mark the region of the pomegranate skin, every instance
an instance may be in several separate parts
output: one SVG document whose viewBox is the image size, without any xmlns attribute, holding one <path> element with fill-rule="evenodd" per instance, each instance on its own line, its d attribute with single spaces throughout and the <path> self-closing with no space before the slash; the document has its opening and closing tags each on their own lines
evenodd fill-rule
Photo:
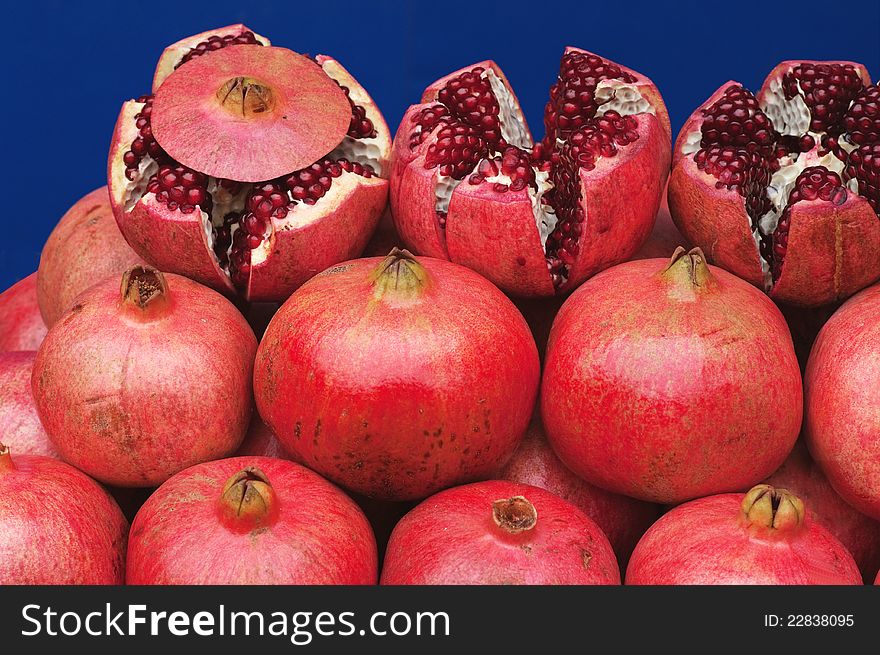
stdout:
<svg viewBox="0 0 880 655">
<path fill-rule="evenodd" d="M 53 230 L 42 250 L 37 275 L 37 296 L 41 314 L 47 326 L 51 327 L 73 303 L 76 296 L 94 284 L 112 275 L 120 275 L 129 267 L 144 263 L 128 245 L 120 232 L 113 216 L 107 186 L 95 190 L 80 199 L 67 211 Z"/>
<path fill-rule="evenodd" d="M 52 458 L 35 455 L 16 455 L 13 459 L 5 447 L 0 446 L 0 541 L 0 585 L 56 585 L 67 584 L 90 585 L 115 585 L 123 583 L 126 543 L 128 524 L 118 506 L 101 486 L 71 466 Z"/>
<path fill-rule="evenodd" d="M 31 375 L 36 352 L 16 351 L 12 352 L 0 352 L 0 434 L 5 444 L 17 453 L 61 458 L 41 424 L 35 405 L 31 389 Z"/>
<path fill-rule="evenodd" d="M 590 280 L 564 303 L 552 328 L 546 356 L 541 397 L 542 416 L 549 441 L 560 458 L 575 474 L 603 489 L 645 500 L 670 504 L 715 493 L 740 490 L 767 477 L 782 463 L 797 439 L 801 423 L 802 394 L 800 373 L 788 330 L 780 312 L 764 294 L 725 271 L 707 265 L 698 248 L 686 254 L 680 248 L 669 263 L 654 258 L 622 264 Z"/>
<path fill-rule="evenodd" d="M 613 550 L 599 527 L 572 504 L 543 489 L 513 482 L 492 480 L 447 489 L 425 500 L 406 515 L 393 530 L 387 549 L 381 579 L 383 585 L 502 585 L 620 584 L 620 574 Z"/>
<path fill-rule="evenodd" d="M 880 358 L 878 352 L 880 329 L 877 318 L 880 313 L 880 285 L 874 285 L 851 298 L 832 316 L 821 330 L 812 350 L 805 373 L 805 435 L 810 452 L 834 488 L 845 501 L 864 514 L 880 521 Z"/>
<path fill-rule="evenodd" d="M 354 502 L 339 489 L 311 471 L 290 461 L 261 457 L 237 457 L 196 465 L 170 478 L 145 502 L 132 524 L 127 561 L 127 583 L 132 585 L 223 584 L 376 584 L 378 567 L 375 539 L 367 519 Z M 231 475 L 254 470 L 269 483 L 254 487 L 244 499 L 236 497 L 234 507 L 242 513 L 231 517 L 223 514 L 224 492 Z M 246 516 L 248 502 L 257 516 Z"/>
<path fill-rule="evenodd" d="M 785 462 L 766 482 L 773 486 L 790 490 L 805 502 L 808 512 L 812 512 L 816 520 L 837 537 L 850 553 L 860 568 L 865 583 L 870 583 L 880 568 L 880 523 L 857 511 L 845 502 L 833 489 L 818 465 L 812 460 L 804 443 L 800 440 Z"/>
<path fill-rule="evenodd" d="M 64 460 L 106 484 L 127 487 L 156 486 L 178 471 L 199 462 L 226 456 L 237 450 L 249 424 L 253 406 L 251 380 L 256 341 L 252 331 L 236 308 L 220 295 L 188 279 L 137 266 L 123 274 L 122 294 L 116 278 L 99 283 L 79 296 L 75 305 L 52 328 L 36 358 L 31 383 L 41 422 Z"/>
<path fill-rule="evenodd" d="M 546 439 L 540 418 L 535 415 L 523 440 L 512 458 L 499 473 L 498 478 L 542 488 L 573 504 L 597 524 L 610 541 L 622 569 L 624 569 L 635 545 L 644 533 L 659 516 L 659 507 L 653 504 L 609 492 L 580 479 L 566 467 L 555 454 Z"/>
<path fill-rule="evenodd" d="M 234 456 L 249 456 L 270 457 L 282 459 L 292 459 L 275 436 L 258 415 L 254 413 L 250 426 L 240 446 Z"/>
<path fill-rule="evenodd" d="M 630 258 L 633 260 L 640 259 L 665 258 L 679 246 L 690 248 L 690 244 L 676 226 L 672 218 L 669 207 L 667 190 L 664 190 L 660 207 L 657 214 L 653 228 L 648 238 L 637 252 Z"/>
<path fill-rule="evenodd" d="M 500 291 L 479 275 L 463 267 L 431 258 L 415 258 L 407 252 L 395 250 L 388 257 L 355 260 L 331 268 L 309 281 L 286 302 L 272 320 L 258 349 L 254 383 L 259 414 L 293 457 L 342 486 L 374 498 L 399 501 L 420 499 L 449 486 L 488 477 L 513 451 L 526 430 L 537 392 L 539 365 L 535 343 L 522 316 Z"/>
<path fill-rule="evenodd" d="M 798 518 L 799 524 L 785 524 L 776 528 L 767 528 L 746 518 L 742 508 L 746 495 L 733 493 L 716 495 L 698 499 L 673 508 L 656 522 L 641 539 L 633 552 L 625 575 L 626 585 L 858 585 L 862 582 L 858 567 L 844 546 L 808 512 Z"/>
<path fill-rule="evenodd" d="M 33 273 L 0 294 L 0 352 L 13 351 L 33 351 L 38 349 L 47 332 L 47 328 L 40 314 L 37 298 L 37 274 Z"/>
</svg>

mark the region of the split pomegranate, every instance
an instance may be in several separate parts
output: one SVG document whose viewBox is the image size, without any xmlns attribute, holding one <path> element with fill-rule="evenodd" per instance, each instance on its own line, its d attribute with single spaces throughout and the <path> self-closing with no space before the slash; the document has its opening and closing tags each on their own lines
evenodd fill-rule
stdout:
<svg viewBox="0 0 880 655">
<path fill-rule="evenodd" d="M 710 260 L 767 291 L 774 299 L 802 306 L 817 306 L 846 298 L 880 277 L 880 117 L 880 93 L 863 66 L 854 62 L 785 61 L 773 69 L 756 96 L 735 81 L 726 82 L 686 122 L 675 144 L 668 200 L 677 225 L 693 244 L 703 247 Z"/>
<path fill-rule="evenodd" d="M 810 451 L 833 487 L 845 501 L 864 514 L 880 520 L 880 390 L 880 358 L 877 353 L 880 340 L 880 284 L 867 288 L 849 300 L 832 316 L 821 330 L 812 350 L 805 373 L 805 434 Z"/>
<path fill-rule="evenodd" d="M 46 334 L 47 328 L 40 314 L 37 298 L 37 274 L 33 273 L 0 294 L 0 352 L 15 351 L 32 351 L 38 349 Z"/>
<path fill-rule="evenodd" d="M 511 459 L 499 473 L 498 478 L 543 488 L 572 503 L 597 524 L 608 538 L 623 569 L 633 549 L 641 536 L 659 516 L 659 509 L 656 505 L 606 491 L 579 478 L 562 464 L 547 442 L 539 416 L 535 414 L 524 439 Z"/>
<path fill-rule="evenodd" d="M 393 530 L 387 549 L 381 579 L 383 585 L 475 585 L 620 584 L 620 575 L 616 559 L 608 540 L 597 525 L 574 505 L 539 487 L 505 481 L 485 481 L 448 489 L 428 498 L 407 514 Z"/>
<path fill-rule="evenodd" d="M 42 250 L 37 277 L 37 296 L 41 314 L 47 326 L 51 327 L 72 304 L 76 296 L 94 284 L 109 276 L 119 276 L 129 267 L 144 263 L 131 249 L 125 241 L 114 219 L 106 186 L 85 195 L 67 211 L 53 230 Z"/>
<path fill-rule="evenodd" d="M 513 452 L 526 429 L 533 408 L 539 379 L 538 353 L 526 323 L 509 300 L 489 282 L 469 269 L 439 259 L 414 257 L 408 252 L 395 249 L 386 257 L 355 260 L 328 269 L 295 292 L 274 317 L 258 349 L 255 371 L 255 396 L 260 415 L 288 451 L 301 462 L 339 484 L 370 497 L 387 500 L 420 499 L 449 486 L 488 477 Z"/>
<path fill-rule="evenodd" d="M 135 267 L 123 273 L 121 289 L 118 280 L 109 279 L 88 289 L 51 329 L 36 358 L 32 379 L 33 392 L 41 422 L 64 460 L 106 484 L 130 487 L 156 486 L 175 473 L 196 463 L 229 455 L 237 449 L 247 429 L 252 411 L 252 369 L 257 340 L 241 314 L 223 296 L 186 278 L 145 267 Z"/>
<path fill-rule="evenodd" d="M 0 585 L 57 585 L 68 584 L 91 585 L 114 585 L 123 583 L 128 524 L 117 505 L 101 486 L 74 468 L 55 459 L 38 455 L 17 455 L 13 458 L 5 445 L 0 444 L 0 555 Z"/>
<path fill-rule="evenodd" d="M 286 49 L 267 45 L 268 41 L 239 24 L 187 38 L 165 50 L 157 68 L 153 93 L 124 103 L 118 119 L 109 156 L 108 173 L 111 203 L 122 234 L 141 257 L 161 270 L 182 274 L 228 295 L 239 293 L 250 301 L 281 301 L 310 277 L 331 265 L 361 254 L 387 202 L 390 134 L 380 112 L 364 89 L 335 59 L 321 55 L 310 59 Z"/>
<path fill-rule="evenodd" d="M 626 585 L 708 585 L 731 584 L 796 585 L 861 585 L 861 575 L 851 555 L 837 539 L 805 510 L 804 502 L 789 491 L 762 484 L 745 493 L 721 494 L 698 499 L 673 508 L 652 526 L 636 546 L 626 572 Z"/>
<path fill-rule="evenodd" d="M 402 121 L 393 145 L 390 201 L 395 222 L 403 242 L 419 254 L 448 259 L 478 271 L 507 292 L 519 296 L 547 296 L 572 290 L 591 275 L 633 255 L 650 233 L 667 176 L 671 153 L 671 133 L 667 111 L 658 90 L 647 77 L 578 48 L 566 48 L 544 112 L 545 136 L 539 144 L 534 144 L 517 99 L 497 64 L 488 60 L 441 78 L 425 90 L 420 104 L 409 107 Z"/>
<path fill-rule="evenodd" d="M 36 352 L 21 351 L 0 352 L 0 433 L 5 444 L 21 454 L 41 455 L 59 458 L 58 454 L 41 424 L 34 402 L 31 387 L 31 375 Z"/>
<path fill-rule="evenodd" d="M 376 544 L 370 525 L 358 506 L 339 489 L 306 468 L 289 461 L 262 457 L 237 457 L 196 465 L 171 477 L 145 503 L 132 523 L 127 562 L 127 583 L 159 585 L 330 584 L 375 584 L 378 577 Z"/>
<path fill-rule="evenodd" d="M 767 478 L 784 460 L 796 441 L 801 424 L 802 402 L 801 378 L 790 335 L 781 313 L 763 292 L 725 271 L 706 264 L 701 251 L 677 249 L 671 260 L 650 259 L 623 263 L 592 278 L 565 302 L 553 325 L 546 355 L 541 396 L 542 417 L 549 441 L 560 458 L 574 473 L 595 485 L 613 492 L 659 503 L 675 503 L 715 493 L 739 490 Z"/>
</svg>

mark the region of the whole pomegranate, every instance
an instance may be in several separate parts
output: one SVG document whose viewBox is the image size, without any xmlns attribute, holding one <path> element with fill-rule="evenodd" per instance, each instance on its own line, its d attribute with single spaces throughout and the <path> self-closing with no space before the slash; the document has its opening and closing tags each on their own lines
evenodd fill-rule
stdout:
<svg viewBox="0 0 880 655">
<path fill-rule="evenodd" d="M 123 583 L 128 524 L 118 506 L 101 486 L 74 468 L 55 459 L 38 455 L 18 455 L 13 459 L 8 448 L 0 443 L 0 554 L 2 561 L 0 568 L 0 585 L 59 585 L 63 584 L 112 585 Z"/>
<path fill-rule="evenodd" d="M 766 482 L 776 487 L 788 489 L 802 499 L 817 521 L 829 530 L 849 551 L 858 565 L 867 584 L 872 580 L 880 567 L 880 523 L 859 512 L 843 501 L 833 489 L 817 464 L 812 460 L 804 443 L 800 440 L 785 462 Z"/>
<path fill-rule="evenodd" d="M 534 405 L 539 378 L 538 354 L 527 325 L 512 303 L 490 283 L 469 269 L 439 259 L 414 257 L 408 252 L 395 249 L 385 258 L 361 259 L 334 266 L 308 282 L 289 298 L 270 323 L 256 356 L 254 387 L 259 414 L 293 457 L 339 484 L 370 497 L 397 501 L 423 498 L 445 487 L 487 477 L 512 453 L 525 431 Z"/>
<path fill-rule="evenodd" d="M 572 504 L 543 489 L 507 481 L 485 481 L 447 489 L 425 500 L 404 516 L 392 533 L 384 561 L 381 579 L 382 585 L 477 585 L 620 584 L 620 574 L 614 553 L 606 537 L 595 523 Z"/>
<path fill-rule="evenodd" d="M 335 59 L 321 55 L 312 59 L 283 48 L 269 46 L 269 41 L 238 24 L 186 38 L 165 50 L 157 68 L 152 94 L 124 103 L 118 119 L 109 155 L 108 176 L 111 203 L 122 233 L 138 255 L 161 270 L 182 274 L 229 295 L 239 293 L 249 301 L 281 301 L 310 277 L 331 265 L 361 254 L 387 202 L 390 134 L 381 114 L 367 93 Z"/>
<path fill-rule="evenodd" d="M 411 106 L 404 115 L 393 144 L 390 201 L 395 224 L 404 243 L 416 253 L 449 260 L 476 270 L 507 292 L 519 296 L 549 296 L 570 291 L 593 274 L 632 256 L 650 233 L 666 180 L 671 154 L 671 131 L 666 107 L 655 85 L 645 76 L 583 50 L 569 47 L 565 51 L 544 112 L 545 137 L 535 145 L 517 100 L 500 68 L 493 61 L 484 61 L 441 78 L 426 89 L 419 104 Z"/>
<path fill-rule="evenodd" d="M 123 273 L 121 286 L 111 278 L 88 289 L 51 329 L 34 362 L 32 385 L 39 417 L 63 459 L 103 482 L 118 486 L 148 487 L 158 485 L 173 474 L 196 463 L 226 456 L 237 450 L 248 427 L 252 411 L 252 367 L 257 344 L 252 331 L 236 308 L 219 294 L 185 278 L 138 266 Z"/>
<path fill-rule="evenodd" d="M 810 451 L 833 487 L 845 501 L 864 514 L 880 520 L 880 320 L 880 285 L 874 285 L 850 299 L 832 316 L 821 330 L 812 350 L 805 373 L 805 434 Z"/>
<path fill-rule="evenodd" d="M 33 273 L 0 294 L 0 352 L 15 351 L 34 351 L 39 347 L 47 332 L 47 328 L 40 314 L 37 298 L 37 274 Z"/>
<path fill-rule="evenodd" d="M 701 251 L 677 249 L 671 260 L 649 259 L 624 263 L 600 274 L 583 285 L 563 305 L 552 328 L 545 361 L 541 398 L 542 417 L 549 441 L 560 458 L 576 475 L 609 491 L 655 502 L 674 503 L 719 492 L 739 490 L 764 479 L 782 463 L 796 441 L 801 424 L 802 404 L 801 378 L 790 335 L 781 313 L 762 292 L 725 271 L 707 265 Z"/>
<path fill-rule="evenodd" d="M 144 263 L 131 249 L 125 241 L 113 217 L 107 187 L 102 187 L 84 196 L 67 211 L 53 230 L 42 250 L 37 276 L 37 296 L 41 314 L 47 326 L 51 327 L 72 304 L 78 294 L 107 277 L 120 275 L 131 266 Z"/>
<path fill-rule="evenodd" d="M 566 468 L 554 453 L 546 439 L 540 419 L 536 413 L 523 440 L 514 455 L 500 472 L 498 478 L 542 488 L 572 503 L 597 524 L 608 538 L 623 569 L 639 538 L 659 516 L 659 509 L 656 505 L 606 491 L 583 480 Z"/>
<path fill-rule="evenodd" d="M 21 454 L 41 455 L 59 458 L 58 454 L 41 424 L 35 405 L 31 388 L 31 377 L 36 352 L 20 351 L 0 352 L 0 433 L 5 444 Z"/>
<path fill-rule="evenodd" d="M 237 457 L 195 465 L 168 479 L 143 505 L 132 524 L 128 550 L 127 584 L 191 585 L 296 584 L 376 584 L 378 572 L 376 545 L 370 525 L 358 506 L 339 489 L 306 468 L 289 461 L 262 457 Z"/>
<path fill-rule="evenodd" d="M 880 183 L 880 91 L 861 64 L 843 61 L 786 61 L 773 68 L 756 97 L 736 81 L 727 82 L 688 118 L 675 143 L 669 189 L 669 202 L 674 220 L 692 244 L 703 247 L 710 261 L 767 291 L 776 300 L 803 306 L 818 306 L 846 298 L 880 277 Z"/>
<path fill-rule="evenodd" d="M 656 522 L 640 540 L 633 553 L 626 572 L 626 585 L 717 585 L 722 584 L 805 585 L 861 585 L 861 575 L 851 555 L 837 539 L 805 510 L 804 502 L 789 491 L 762 484 L 745 493 L 721 494 L 698 499 L 673 508 Z"/>
</svg>

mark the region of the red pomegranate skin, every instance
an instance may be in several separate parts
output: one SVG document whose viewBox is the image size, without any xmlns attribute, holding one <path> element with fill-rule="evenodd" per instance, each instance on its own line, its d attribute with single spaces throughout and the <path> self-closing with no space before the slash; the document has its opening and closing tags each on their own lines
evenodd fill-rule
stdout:
<svg viewBox="0 0 880 655">
<path fill-rule="evenodd" d="M 820 332 L 809 358 L 805 375 L 805 432 L 810 452 L 828 478 L 829 482 L 845 501 L 864 514 L 880 521 L 880 344 L 880 284 L 868 288 L 847 301 L 828 321 Z"/>
<path fill-rule="evenodd" d="M 424 257 L 415 258 L 406 251 L 394 251 L 386 258 L 357 259 L 331 268 L 304 284 L 281 308 L 269 326 L 256 356 L 254 389 L 260 415 L 294 458 L 344 487 L 376 499 L 399 501 L 419 499 L 452 485 L 490 477 L 499 464 L 511 455 L 528 426 L 537 391 L 539 364 L 534 340 L 517 309 L 496 287 L 469 269 L 441 260 Z"/>
<path fill-rule="evenodd" d="M 658 517 L 660 513 L 657 505 L 606 491 L 579 478 L 564 465 L 555 454 L 547 441 L 539 417 L 535 414 L 525 437 L 511 459 L 499 473 L 498 478 L 545 489 L 573 504 L 597 524 L 608 538 L 623 570 L 638 540 Z"/>
<path fill-rule="evenodd" d="M 658 520 L 642 538 L 634 550 L 626 572 L 626 585 L 860 585 L 862 581 L 857 565 L 843 545 L 808 513 L 801 518 L 801 524 L 791 529 L 766 530 L 750 528 L 742 515 L 743 494 L 730 493 L 705 497 L 675 507 Z"/>
<path fill-rule="evenodd" d="M 369 523 L 357 505 L 338 488 L 306 468 L 289 461 L 262 457 L 236 457 L 196 465 L 174 476 L 161 486 L 142 507 L 133 523 L 129 542 L 127 584 L 316 584 L 375 584 L 378 578 L 376 544 Z M 219 510 L 224 485 L 231 476 L 250 467 L 259 469 L 269 482 L 271 497 L 265 505 L 256 505 L 263 521 L 250 525 L 245 519 L 227 517 Z"/>
<path fill-rule="evenodd" d="M 9 455 L 8 449 L 0 447 L 0 574 L 0 585 L 59 585 L 66 584 L 89 585 L 114 585 L 123 583 L 126 543 L 128 524 L 118 506 L 101 486 L 71 466 L 52 458 L 36 455 Z"/>
<path fill-rule="evenodd" d="M 282 459 L 292 459 L 272 432 L 255 412 L 251 420 L 250 426 L 240 446 L 234 456 L 249 456 L 270 457 Z"/>
<path fill-rule="evenodd" d="M 31 389 L 31 375 L 36 352 L 30 351 L 15 351 L 11 352 L 0 352 L 0 437 L 9 448 L 20 454 L 41 455 L 58 458 L 58 453 L 41 424 L 34 402 Z"/>
<path fill-rule="evenodd" d="M 799 441 L 785 462 L 766 482 L 778 488 L 788 489 L 802 499 L 817 521 L 830 531 L 850 552 L 861 570 L 865 583 L 870 583 L 880 568 L 880 523 L 859 512 L 842 500 L 833 489 L 818 465 L 812 460 L 804 443 Z"/>
<path fill-rule="evenodd" d="M 381 579 L 383 585 L 523 585 L 620 584 L 620 574 L 613 550 L 599 527 L 572 504 L 543 489 L 507 481 L 490 480 L 447 489 L 420 503 L 399 522 L 392 533 L 386 553 Z M 538 513 L 532 527 L 512 533 L 495 520 L 493 503 L 523 497 Z"/>
<path fill-rule="evenodd" d="M 631 259 L 665 258 L 679 246 L 690 248 L 688 241 L 676 226 L 672 218 L 669 207 L 667 193 L 665 188 L 662 198 L 660 207 L 657 214 L 653 228 L 648 238 Z"/>
<path fill-rule="evenodd" d="M 36 284 L 37 273 L 33 273 L 15 284 L 0 295 L 0 352 L 11 351 L 33 351 L 38 349 L 47 332 L 47 328 L 40 313 L 37 301 Z"/>
<path fill-rule="evenodd" d="M 672 504 L 715 493 L 740 490 L 767 477 L 783 462 L 797 439 L 802 413 L 801 377 L 788 329 L 777 307 L 760 291 L 723 270 L 707 265 L 699 249 L 686 254 L 678 250 L 671 263 L 654 258 L 622 264 L 594 277 L 572 295 L 559 312 L 550 335 L 541 392 L 542 418 L 551 446 L 567 467 L 590 483 L 613 492 L 653 502 Z"/>
</svg>

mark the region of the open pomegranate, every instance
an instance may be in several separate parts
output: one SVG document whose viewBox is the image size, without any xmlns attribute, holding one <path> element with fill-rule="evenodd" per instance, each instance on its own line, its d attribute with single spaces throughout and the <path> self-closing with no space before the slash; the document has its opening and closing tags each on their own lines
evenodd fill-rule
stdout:
<svg viewBox="0 0 880 655">
<path fill-rule="evenodd" d="M 377 549 L 371 527 L 359 507 L 338 488 L 306 468 L 289 461 L 263 457 L 237 457 L 195 465 L 171 477 L 144 503 L 132 524 L 127 561 L 127 583 L 168 585 L 321 584 L 375 584 L 378 577 Z"/>
<path fill-rule="evenodd" d="M 34 351 L 39 347 L 47 332 L 47 328 L 40 313 L 37 297 L 37 274 L 33 273 L 18 282 L 0 294 L 0 352 L 13 351 Z"/>
<path fill-rule="evenodd" d="M 492 480 L 465 485 L 445 490 L 425 500 L 404 516 L 393 531 L 387 548 L 381 579 L 382 585 L 551 585 L 573 585 L 620 584 L 620 574 L 613 550 L 599 527 L 574 505 L 541 488 L 507 481 Z"/>
<path fill-rule="evenodd" d="M 549 441 L 560 459 L 575 473 L 595 485 L 613 492 L 655 502 L 675 503 L 710 494 L 743 489 L 766 478 L 784 461 L 797 439 L 802 417 L 802 392 L 800 372 L 789 332 L 780 311 L 764 293 L 724 270 L 707 265 L 699 248 L 687 253 L 680 247 L 670 260 L 650 259 L 626 262 L 601 273 L 582 285 L 564 304 L 554 322 L 547 349 L 541 395 L 542 417 Z"/>
<path fill-rule="evenodd" d="M 394 249 L 387 257 L 353 260 L 326 270 L 296 291 L 274 316 L 258 349 L 254 377 L 254 390 L 259 414 L 294 458 L 344 487 L 374 498 L 398 501 L 420 499 L 448 486 L 488 478 L 513 451 L 525 432 L 534 406 L 540 374 L 537 349 L 525 321 L 510 301 L 486 279 L 459 265 Z"/>
<path fill-rule="evenodd" d="M 395 222 L 403 242 L 418 254 L 447 259 L 478 271 L 508 293 L 521 296 L 547 296 L 572 290 L 591 275 L 632 256 L 650 233 L 667 177 L 671 153 L 671 133 L 667 111 L 657 88 L 647 77 L 588 52 L 572 47 L 566 49 L 544 113 L 545 137 L 535 145 L 516 98 L 499 66 L 488 60 L 441 78 L 426 89 L 419 104 L 407 109 L 393 143 L 390 202 Z"/>
<path fill-rule="evenodd" d="M 109 155 L 108 178 L 114 214 L 124 236 L 138 254 L 160 270 L 183 274 L 228 295 L 238 293 L 250 301 L 280 301 L 313 275 L 338 262 L 358 256 L 366 244 L 388 199 L 387 164 L 391 146 L 387 125 L 369 95 L 335 59 L 321 55 L 312 59 L 275 46 L 238 24 L 185 39 L 165 50 L 156 73 L 153 93 L 125 103 L 119 115 Z"/>
<path fill-rule="evenodd" d="M 35 405 L 31 389 L 31 375 L 36 352 L 20 351 L 0 352 L 0 436 L 5 444 L 17 453 L 41 455 L 58 458 L 58 454 L 41 424 Z"/>
<path fill-rule="evenodd" d="M 717 585 L 721 584 L 806 585 L 857 585 L 862 583 L 858 567 L 845 547 L 805 509 L 804 502 L 789 491 L 762 484 L 745 493 L 716 495 L 698 499 L 673 508 L 651 527 L 636 546 L 626 572 L 626 585 Z"/>
<path fill-rule="evenodd" d="M 726 82 L 687 120 L 675 144 L 668 202 L 677 225 L 692 243 L 703 248 L 710 260 L 768 292 L 774 299 L 802 306 L 817 306 L 845 298 L 880 278 L 880 89 L 872 84 L 864 66 L 851 62 L 785 61 L 774 68 L 756 96 L 735 81 Z"/>
</svg>

